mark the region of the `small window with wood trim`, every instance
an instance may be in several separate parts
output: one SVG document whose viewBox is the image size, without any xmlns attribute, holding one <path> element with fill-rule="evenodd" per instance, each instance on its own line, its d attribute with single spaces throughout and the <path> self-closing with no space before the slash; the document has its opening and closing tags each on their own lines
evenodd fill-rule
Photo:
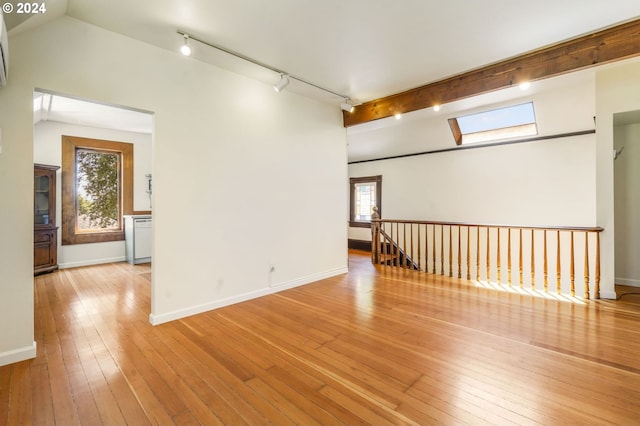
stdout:
<svg viewBox="0 0 640 426">
<path fill-rule="evenodd" d="M 124 240 L 123 214 L 133 214 L 133 144 L 68 136 L 62 136 L 62 245 Z"/>
<path fill-rule="evenodd" d="M 373 207 L 377 207 L 380 214 L 381 206 L 381 199 L 382 189 L 381 191 L 382 175 L 376 176 L 350 178 L 350 226 L 355 227 L 370 227 L 372 211 Z"/>
<path fill-rule="evenodd" d="M 487 142 L 537 135 L 537 127 L 533 103 L 527 103 L 458 117 L 449 119 L 448 121 L 457 145 L 483 142 Z"/>
</svg>

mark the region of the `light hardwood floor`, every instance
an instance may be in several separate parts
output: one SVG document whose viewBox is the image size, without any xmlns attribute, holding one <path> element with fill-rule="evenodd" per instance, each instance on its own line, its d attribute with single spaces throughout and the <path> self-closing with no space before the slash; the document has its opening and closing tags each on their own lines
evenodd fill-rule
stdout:
<svg viewBox="0 0 640 426">
<path fill-rule="evenodd" d="M 150 310 L 150 267 L 123 263 L 65 270 L 35 278 L 36 359 L 0 368 L 0 424 L 72 425 L 217 424 L 233 425 L 430 424 L 542 424 L 547 425 L 592 424 L 636 425 L 640 423 L 640 311 L 636 296 L 624 296 L 620 302 L 600 301 L 578 304 L 486 289 L 461 280 L 372 266 L 367 256 L 351 251 L 349 274 L 155 327 L 147 323 Z"/>
</svg>

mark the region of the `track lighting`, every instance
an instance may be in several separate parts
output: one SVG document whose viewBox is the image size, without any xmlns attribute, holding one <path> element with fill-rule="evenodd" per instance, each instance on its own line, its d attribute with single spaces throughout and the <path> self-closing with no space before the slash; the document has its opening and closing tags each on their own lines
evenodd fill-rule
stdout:
<svg viewBox="0 0 640 426">
<path fill-rule="evenodd" d="M 276 92 L 280 92 L 284 90 L 289 83 L 289 79 L 283 74 L 281 74 L 281 76 L 279 80 L 275 83 L 273 87 Z"/>
<path fill-rule="evenodd" d="M 189 36 L 186 34 L 184 34 L 184 43 L 180 50 L 181 52 L 184 56 L 190 56 L 191 54 L 191 49 L 188 43 Z"/>
<path fill-rule="evenodd" d="M 183 55 L 188 56 L 191 54 L 191 47 L 188 45 L 189 39 L 199 43 L 255 65 L 272 71 L 281 75 L 277 83 L 273 87 L 276 92 L 280 92 L 285 89 L 291 79 L 328 93 L 346 101 L 340 105 L 343 110 L 351 112 L 353 108 L 352 102 L 348 96 L 336 92 L 306 80 L 299 76 L 292 75 L 283 70 L 270 65 L 224 47 L 207 41 L 177 29 L 176 33 L 184 37 L 184 44 L 180 49 Z"/>
<path fill-rule="evenodd" d="M 345 98 L 345 100 L 341 105 L 341 109 L 347 112 L 351 113 L 354 111 L 354 107 L 351 103 L 349 99 L 350 98 Z"/>
</svg>

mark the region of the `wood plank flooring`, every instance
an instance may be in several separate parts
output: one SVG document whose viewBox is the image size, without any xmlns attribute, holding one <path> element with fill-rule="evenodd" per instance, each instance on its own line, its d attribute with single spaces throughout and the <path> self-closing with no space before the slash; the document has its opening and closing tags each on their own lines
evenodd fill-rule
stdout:
<svg viewBox="0 0 640 426">
<path fill-rule="evenodd" d="M 0 425 L 93 425 L 198 424 L 211 425 L 309 425 L 367 424 L 378 425 L 585 424 L 640 425 L 640 296 L 626 295 L 619 301 L 592 301 L 581 304 L 485 289 L 464 281 L 410 271 L 371 266 L 368 255 L 351 251 L 349 274 L 154 327 L 147 322 L 150 309 L 150 267 L 123 263 L 64 270 L 35 278 L 36 359 L 0 368 Z"/>
</svg>

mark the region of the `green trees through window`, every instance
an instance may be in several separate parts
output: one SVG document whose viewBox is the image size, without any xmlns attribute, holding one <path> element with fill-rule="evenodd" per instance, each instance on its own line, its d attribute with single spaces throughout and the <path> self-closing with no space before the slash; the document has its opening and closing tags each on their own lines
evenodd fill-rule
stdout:
<svg viewBox="0 0 640 426">
<path fill-rule="evenodd" d="M 133 144 L 129 143 L 67 136 L 62 136 L 62 219 L 61 230 L 63 245 L 124 240 L 123 214 L 135 214 L 133 208 Z"/>
<path fill-rule="evenodd" d="M 79 148 L 76 152 L 76 181 L 78 229 L 82 231 L 87 230 L 116 229 L 120 227 L 120 182 L 121 157 L 119 153 L 105 152 Z"/>
</svg>

